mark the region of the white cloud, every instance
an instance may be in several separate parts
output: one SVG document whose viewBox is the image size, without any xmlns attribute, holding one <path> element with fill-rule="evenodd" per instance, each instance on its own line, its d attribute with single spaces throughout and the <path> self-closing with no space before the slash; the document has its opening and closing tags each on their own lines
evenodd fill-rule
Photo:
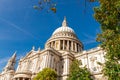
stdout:
<svg viewBox="0 0 120 80">
<path fill-rule="evenodd" d="M 84 33 L 83 34 L 86 38 L 87 39 L 83 40 L 83 43 L 86 45 L 88 45 L 96 42 L 96 36 L 95 35 L 91 35 Z"/>
<path fill-rule="evenodd" d="M 0 59 L 0 65 L 1 65 L 7 62 L 10 57 L 7 57 Z"/>
<path fill-rule="evenodd" d="M 96 33 L 95 35 L 91 35 L 83 33 L 85 34 L 83 34 L 86 38 L 90 39 L 94 39 L 92 40 L 96 39 L 96 35 L 95 37 Z"/>
<path fill-rule="evenodd" d="M 9 25 L 19 31 L 33 38 L 35 38 L 34 35 L 25 30 L 21 28 L 17 25 L 7 20 L 0 17 L 0 21 L 1 21 L 8 24 Z"/>
<path fill-rule="evenodd" d="M 7 57 L 0 59 L 0 72 L 1 72 L 6 64 L 10 57 Z"/>
<path fill-rule="evenodd" d="M 91 39 L 91 41 L 89 38 L 88 40 L 84 40 L 83 42 L 86 46 L 87 45 L 97 42 L 96 41 L 95 39 Z"/>
</svg>

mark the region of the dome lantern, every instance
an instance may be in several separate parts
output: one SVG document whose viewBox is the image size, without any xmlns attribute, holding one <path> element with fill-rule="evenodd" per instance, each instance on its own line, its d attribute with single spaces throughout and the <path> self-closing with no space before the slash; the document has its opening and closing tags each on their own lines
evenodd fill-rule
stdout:
<svg viewBox="0 0 120 80">
<path fill-rule="evenodd" d="M 62 27 L 67 27 L 68 25 L 66 19 L 66 17 L 64 17 L 64 19 L 62 23 Z"/>
</svg>

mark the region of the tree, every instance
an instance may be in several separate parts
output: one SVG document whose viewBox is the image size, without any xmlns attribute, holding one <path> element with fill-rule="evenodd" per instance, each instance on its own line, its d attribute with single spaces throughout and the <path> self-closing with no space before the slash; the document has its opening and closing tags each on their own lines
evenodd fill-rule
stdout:
<svg viewBox="0 0 120 80">
<path fill-rule="evenodd" d="M 80 61 L 76 60 L 74 60 L 71 65 L 70 68 L 70 73 L 68 79 L 69 80 L 92 80 L 90 73 L 86 67 L 81 68 L 78 66 L 82 63 Z"/>
<path fill-rule="evenodd" d="M 53 69 L 49 68 L 45 68 L 41 71 L 40 71 L 34 79 L 35 80 L 57 80 L 57 74 Z"/>
<path fill-rule="evenodd" d="M 33 5 L 34 9 L 36 9 L 40 11 L 44 9 L 46 9 L 48 11 L 46 12 L 53 11 L 55 14 L 57 10 L 56 7 L 56 3 L 52 0 L 38 0 L 38 4 L 34 6 Z"/>
<path fill-rule="evenodd" d="M 38 4 L 34 6 L 33 5 L 34 9 L 36 9 L 40 11 L 44 9 L 46 9 L 48 13 L 49 12 L 51 11 L 55 13 L 56 13 L 57 10 L 56 5 L 57 1 L 53 0 L 38 0 Z M 97 0 L 85 0 L 85 2 L 95 2 L 99 0 Z M 86 5 L 85 4 L 85 6 L 86 6 Z"/>
<path fill-rule="evenodd" d="M 120 80 L 120 62 L 119 64 L 120 58 L 120 0 L 99 0 L 100 4 L 100 6 L 95 8 L 94 10 L 95 12 L 94 16 L 96 20 L 100 23 L 102 32 L 99 35 L 98 33 L 97 41 L 101 43 L 101 46 L 106 52 L 105 56 L 106 60 L 106 61 L 103 67 L 103 71 L 104 75 L 108 77 L 108 80 Z"/>
</svg>

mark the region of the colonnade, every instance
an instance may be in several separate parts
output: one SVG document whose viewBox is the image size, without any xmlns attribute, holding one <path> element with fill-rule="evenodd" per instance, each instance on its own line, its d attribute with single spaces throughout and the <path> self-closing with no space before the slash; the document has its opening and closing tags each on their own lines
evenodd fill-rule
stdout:
<svg viewBox="0 0 120 80">
<path fill-rule="evenodd" d="M 32 80 L 29 78 L 27 78 L 23 77 L 25 78 L 18 77 L 20 78 L 15 78 L 12 80 Z"/>
<path fill-rule="evenodd" d="M 49 43 L 49 46 L 55 49 L 60 50 L 68 50 L 78 52 L 82 51 L 82 46 L 78 43 L 74 41 L 66 40 L 55 40 L 57 41 L 53 41 Z"/>
</svg>

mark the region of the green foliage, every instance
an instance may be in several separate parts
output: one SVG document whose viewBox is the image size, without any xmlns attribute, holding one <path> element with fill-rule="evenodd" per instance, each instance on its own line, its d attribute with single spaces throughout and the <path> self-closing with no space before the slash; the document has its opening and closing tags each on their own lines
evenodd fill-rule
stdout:
<svg viewBox="0 0 120 80">
<path fill-rule="evenodd" d="M 100 4 L 100 7 L 96 7 L 95 10 L 95 15 L 94 16 L 99 23 L 101 24 L 101 28 L 103 31 L 107 29 L 117 30 L 117 27 L 119 30 L 120 23 L 119 25 L 120 18 L 118 17 L 120 14 L 120 3 L 119 5 L 120 1 L 118 0 L 99 0 Z"/>
<path fill-rule="evenodd" d="M 120 64 L 118 62 L 111 60 L 110 62 L 110 60 L 106 62 L 105 65 L 104 70 L 103 68 L 104 75 L 108 76 L 109 78 L 107 79 L 112 80 L 120 80 Z"/>
<path fill-rule="evenodd" d="M 38 0 L 38 4 L 32 7 L 35 9 L 41 11 L 44 9 L 45 10 L 47 10 L 47 12 L 53 11 L 52 12 L 56 13 L 57 9 L 56 8 L 56 4 L 57 3 L 53 2 L 53 0 Z"/>
<path fill-rule="evenodd" d="M 119 64 L 120 58 L 120 0 L 99 0 L 100 4 L 100 6 L 95 8 L 94 10 L 95 12 L 94 16 L 96 20 L 100 23 L 102 32 L 101 34 L 98 34 L 97 41 L 101 43 L 101 47 L 106 51 L 106 55 L 105 56 L 106 60 L 103 70 L 104 75 L 107 76 L 108 76 L 108 80 L 120 80 L 120 62 Z"/>
<path fill-rule="evenodd" d="M 70 68 L 70 74 L 68 79 L 66 80 L 92 80 L 90 73 L 87 69 L 86 67 L 80 68 L 79 65 L 80 62 L 78 60 L 74 60 L 71 65 Z"/>
<path fill-rule="evenodd" d="M 57 73 L 53 70 L 50 68 L 45 68 L 41 71 L 40 71 L 34 79 L 35 80 L 57 80 Z"/>
</svg>

